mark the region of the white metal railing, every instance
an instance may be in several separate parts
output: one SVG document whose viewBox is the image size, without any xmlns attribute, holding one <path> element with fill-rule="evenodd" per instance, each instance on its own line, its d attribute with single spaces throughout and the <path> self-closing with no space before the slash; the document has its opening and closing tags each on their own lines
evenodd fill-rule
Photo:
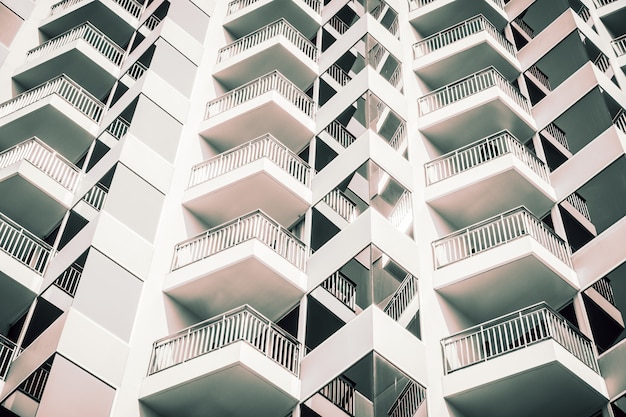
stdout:
<svg viewBox="0 0 626 417">
<path fill-rule="evenodd" d="M 342 87 L 346 85 L 351 79 L 351 78 L 342 68 L 335 64 L 331 65 L 326 72 Z"/>
<path fill-rule="evenodd" d="M 151 31 L 155 29 L 161 21 L 162 20 L 153 14 L 149 16 L 146 20 L 143 25 Z"/>
<path fill-rule="evenodd" d="M 155 342 L 153 347 L 148 376 L 168 368 L 188 361 L 210 352 L 217 350 L 239 341 L 246 342 L 272 360 L 295 375 L 299 375 L 300 357 L 300 343 L 293 337 L 249 306 L 245 305 L 195 325 Z"/>
<path fill-rule="evenodd" d="M 594 2 L 597 7 L 601 7 L 612 3 L 618 0 L 594 0 Z"/>
<path fill-rule="evenodd" d="M 380 69 L 378 67 L 385 57 L 389 56 L 389 53 L 386 48 L 381 45 L 380 43 L 376 43 L 368 52 L 368 57 L 369 65 L 377 71 Z"/>
<path fill-rule="evenodd" d="M 399 20 L 398 15 L 396 15 L 393 21 L 392 21 L 387 29 L 391 34 L 397 37 L 398 36 L 399 24 Z"/>
<path fill-rule="evenodd" d="M 23 160 L 27 161 L 64 187 L 70 191 L 75 191 L 77 185 L 80 177 L 80 170 L 49 146 L 37 138 L 31 138 L 12 147 L 0 153 L 0 170 Z"/>
<path fill-rule="evenodd" d="M 402 79 L 402 75 L 401 64 L 398 64 L 398 65 L 388 80 L 391 85 L 397 88 L 400 84 L 400 82 Z"/>
<path fill-rule="evenodd" d="M 467 258 L 525 236 L 530 236 L 554 255 L 571 268 L 571 253 L 568 245 L 542 222 L 530 213 L 523 207 L 519 207 L 508 212 L 468 227 L 441 239 L 433 242 L 436 269 Z"/>
<path fill-rule="evenodd" d="M 0 105 L 0 117 L 2 117 L 19 110 L 44 98 L 54 94 L 58 95 L 79 111 L 97 123 L 99 122 L 104 112 L 104 104 L 90 94 L 64 74 L 31 89 L 1 104 Z"/>
<path fill-rule="evenodd" d="M 104 185 L 98 183 L 93 187 L 83 196 L 82 200 L 83 200 L 97 210 L 101 210 L 103 206 L 107 196 L 108 190 Z"/>
<path fill-rule="evenodd" d="M 418 100 L 420 116 L 433 112 L 456 102 L 493 87 L 497 87 L 513 100 L 514 102 L 527 112 L 530 112 L 530 105 L 528 99 L 523 95 L 500 74 L 495 68 L 492 67 L 473 74 L 458 81 L 438 89 L 422 97 Z"/>
<path fill-rule="evenodd" d="M 471 328 L 442 340 L 446 374 L 477 363 L 483 362 L 513 351 L 524 348 L 544 340 L 553 339 L 594 371 L 599 373 L 598 363 L 590 340 L 586 337 L 565 319 L 559 315 L 543 302 L 501 317 Z"/>
<path fill-rule="evenodd" d="M 429 162 L 425 165 L 427 185 L 431 185 L 507 154 L 512 154 L 526 165 L 545 181 L 549 183 L 549 170 L 545 163 L 538 158 L 525 146 L 507 131 L 503 131 L 465 146 Z"/>
<path fill-rule="evenodd" d="M 341 190 L 337 189 L 333 189 L 332 191 L 325 195 L 322 201 L 324 201 L 327 205 L 348 222 L 352 222 L 357 217 L 358 213 L 357 205 L 344 194 Z"/>
<path fill-rule="evenodd" d="M 245 36 L 222 48 L 218 52 L 217 62 L 219 63 L 223 61 L 239 54 L 270 39 L 281 36 L 284 37 L 312 60 L 317 62 L 318 56 L 318 51 L 316 45 L 310 41 L 286 20 L 282 18 L 261 28 Z"/>
<path fill-rule="evenodd" d="M 622 132 L 626 133 L 626 112 L 624 109 L 620 109 L 619 111 L 613 119 L 612 121 L 615 126 L 619 128 Z"/>
<path fill-rule="evenodd" d="M 146 72 L 148 68 L 145 65 L 138 61 L 137 61 L 127 70 L 126 74 L 128 74 L 130 78 L 131 78 L 136 81 L 137 80 Z"/>
<path fill-rule="evenodd" d="M 436 1 L 438 0 L 410 0 L 411 2 L 411 9 L 416 9 L 427 5 Z M 503 10 L 505 5 L 504 0 L 489 0 L 491 3 Z"/>
<path fill-rule="evenodd" d="M 518 25 L 519 29 L 523 31 L 530 39 L 533 39 L 535 35 L 534 31 L 522 18 L 518 17 L 516 17 L 513 21 Z"/>
<path fill-rule="evenodd" d="M 228 5 L 227 11 L 227 15 L 232 14 L 249 6 L 255 3 L 260 0 L 232 0 Z M 322 2 L 319 0 L 302 0 L 305 4 L 319 14 L 322 9 Z"/>
<path fill-rule="evenodd" d="M 626 54 L 626 34 L 623 35 L 611 41 L 611 45 L 612 45 L 615 52 L 618 57 Z"/>
<path fill-rule="evenodd" d="M 348 24 L 347 24 L 336 15 L 334 15 L 329 19 L 328 24 L 337 31 L 339 35 L 343 35 L 349 28 Z"/>
<path fill-rule="evenodd" d="M 14 222 L 4 215 L 0 213 L 0 250 L 6 253 L 32 270 L 41 275 L 44 273 L 48 262 L 52 255 L 52 249 L 49 245 Z"/>
<path fill-rule="evenodd" d="M 341 375 L 340 375 L 322 388 L 319 393 L 335 405 L 345 411 L 348 415 L 353 416 L 355 415 L 355 384 L 351 381 Z"/>
<path fill-rule="evenodd" d="M 315 113 L 315 102 L 278 71 L 274 71 L 249 82 L 207 103 L 205 116 L 205 120 L 216 115 L 229 110 L 235 107 L 270 91 L 276 91 L 284 97 L 308 116 L 312 118 Z"/>
<path fill-rule="evenodd" d="M 545 129 L 541 131 L 542 134 L 546 134 L 552 137 L 565 148 L 569 150 L 569 146 L 567 140 L 565 132 L 561 129 L 554 123 L 550 123 Z"/>
<path fill-rule="evenodd" d="M 549 79 L 546 74 L 541 71 L 536 65 L 533 65 L 528 68 L 527 73 L 531 74 L 537 81 L 547 89 L 551 92 L 551 88 L 550 84 Z"/>
<path fill-rule="evenodd" d="M 594 283 L 591 287 L 596 290 L 599 294 L 613 305 L 615 305 L 615 300 L 613 290 L 610 281 L 607 277 L 603 277 Z"/>
<path fill-rule="evenodd" d="M 298 181 L 310 188 L 311 176 L 311 167 L 297 155 L 271 135 L 267 134 L 234 148 L 192 167 L 189 188 L 212 179 L 241 167 L 259 159 L 266 158 L 270 160 Z"/>
<path fill-rule="evenodd" d="M 332 295 L 352 310 L 355 311 L 356 301 L 356 284 L 351 280 L 339 271 L 336 271 L 322 282 L 321 287 L 328 291 Z"/>
<path fill-rule="evenodd" d="M 120 66 L 125 52 L 125 51 L 109 38 L 96 28 L 90 22 L 86 22 L 65 32 L 60 35 L 49 40 L 37 47 L 28 51 L 26 58 L 26 63 L 35 59 L 46 55 L 55 50 L 56 50 L 77 40 L 82 39 L 115 65 Z"/>
<path fill-rule="evenodd" d="M 401 227 L 403 223 L 408 216 L 412 216 L 412 203 L 411 194 L 409 191 L 405 190 L 400 197 L 393 208 L 389 215 L 388 219 L 393 226 L 397 228 Z"/>
<path fill-rule="evenodd" d="M 0 379 L 5 380 L 11 363 L 14 357 L 16 348 L 15 344 L 10 340 L 1 335 L 0 336 Z"/>
<path fill-rule="evenodd" d="M 587 22 L 591 19 L 591 15 L 589 9 L 583 4 L 576 12 L 583 21 Z"/>
<path fill-rule="evenodd" d="M 413 417 L 426 398 L 426 389 L 422 386 L 410 379 L 407 384 L 386 414 L 390 417 Z"/>
<path fill-rule="evenodd" d="M 113 121 L 105 130 L 117 139 L 120 140 L 125 136 L 130 126 L 130 123 L 120 116 Z"/>
<path fill-rule="evenodd" d="M 588 220 L 591 221 L 590 213 L 585 199 L 577 193 L 575 192 L 567 196 L 565 200 L 569 203 L 581 214 Z"/>
<path fill-rule="evenodd" d="M 442 31 L 427 37 L 413 45 L 414 57 L 416 59 L 477 33 L 484 32 L 488 34 L 493 38 L 510 53 L 515 55 L 516 51 L 514 45 L 507 40 L 483 15 L 478 15 Z"/>
<path fill-rule="evenodd" d="M 73 264 L 64 271 L 59 277 L 54 280 L 54 285 L 61 289 L 73 297 L 74 296 L 79 282 L 82 275 L 82 267 L 76 264 Z"/>
<path fill-rule="evenodd" d="M 328 125 L 324 130 L 327 133 L 341 145 L 342 147 L 346 148 L 352 144 L 356 139 L 342 124 L 335 120 Z"/>
<path fill-rule="evenodd" d="M 393 319 L 397 321 L 401 316 L 406 308 L 412 300 L 418 290 L 418 281 L 416 277 L 410 274 L 407 274 L 401 284 L 396 290 L 383 309 L 383 311 Z"/>
<path fill-rule="evenodd" d="M 19 391 L 25 394 L 33 399 L 38 402 L 41 400 L 46 384 L 50 372 L 49 365 L 44 364 L 30 375 L 18 388 Z"/>
<path fill-rule="evenodd" d="M 259 240 L 302 271 L 305 270 L 308 253 L 306 246 L 295 236 L 261 211 L 257 210 L 234 220 L 210 229 L 200 235 L 187 240 L 176 245 L 171 269 L 175 270 L 252 239 Z"/>
<path fill-rule="evenodd" d="M 394 150 L 399 151 L 406 138 L 406 124 L 402 121 L 398 126 L 392 137 L 389 141 L 389 144 Z"/>
<path fill-rule="evenodd" d="M 609 70 L 611 67 L 609 60 L 609 59 L 605 54 L 601 53 L 600 53 L 597 58 L 593 61 L 593 64 L 602 72 L 606 74 Z"/>
<path fill-rule="evenodd" d="M 141 4 L 134 0 L 111 0 L 120 6 L 134 17 L 139 18 L 142 8 Z M 51 15 L 59 13 L 68 8 L 87 0 L 64 0 L 51 6 Z"/>
</svg>

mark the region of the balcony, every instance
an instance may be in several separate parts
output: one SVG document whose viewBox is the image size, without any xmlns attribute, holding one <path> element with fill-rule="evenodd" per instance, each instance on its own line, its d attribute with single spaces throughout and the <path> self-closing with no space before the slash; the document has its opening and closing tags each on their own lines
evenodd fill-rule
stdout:
<svg viewBox="0 0 626 417">
<path fill-rule="evenodd" d="M 427 187 L 425 195 L 427 203 L 457 227 L 463 227 L 524 204 L 531 212 L 544 214 L 553 205 L 556 199 L 555 193 L 550 184 L 548 167 L 527 148 L 509 133 L 504 131 L 483 139 L 444 155 L 430 162 L 425 165 Z M 483 197 L 489 195 L 488 199 Z"/>
<path fill-rule="evenodd" d="M 318 71 L 317 67 L 318 51 L 316 45 L 311 42 L 283 18 L 259 29 L 234 42 L 219 50 L 217 64 L 212 75 L 229 88 L 234 88 L 276 69 L 299 88 L 304 89 L 308 88 L 314 81 Z"/>
<path fill-rule="evenodd" d="M 24 226 L 33 233 L 40 236 L 45 236 L 59 223 L 71 205 L 74 192 L 80 177 L 80 170 L 37 138 L 32 138 L 0 153 L 0 195 L 14 197 L 0 199 L 0 211 Z"/>
<path fill-rule="evenodd" d="M 285 19 L 307 38 L 311 38 L 321 26 L 321 20 L 322 0 L 290 0 L 279 2 L 271 0 L 233 0 L 228 5 L 226 17 L 223 24 L 224 28 L 237 37 L 241 37 L 270 23 L 281 17 Z"/>
<path fill-rule="evenodd" d="M 106 95 L 119 75 L 119 70 L 125 51 L 90 23 L 86 22 L 29 51 L 24 65 L 19 68 L 13 79 L 27 89 L 40 84 L 63 73 L 75 81 L 92 94 L 98 97 L 102 97 Z"/>
<path fill-rule="evenodd" d="M 208 103 L 206 109 L 205 120 L 201 126 L 201 135 L 209 140 L 220 149 L 225 150 L 241 144 L 251 137 L 258 137 L 267 133 L 271 134 L 292 150 L 299 151 L 305 146 L 314 134 L 315 128 L 314 118 L 315 112 L 315 102 L 278 71 L 273 71 L 227 93 Z"/>
<path fill-rule="evenodd" d="M 483 15 L 478 15 L 456 25 L 430 36 L 413 45 L 414 59 L 413 69 L 422 80 L 432 88 L 436 88 L 492 65 L 507 79 L 513 79 L 522 71 L 516 57 L 516 49 Z"/>
<path fill-rule="evenodd" d="M 539 301 L 546 301 L 549 305 L 560 306 L 570 299 L 576 293 L 578 285 L 576 276 L 571 266 L 570 250 L 565 242 L 538 219 L 521 207 L 476 224 L 433 242 L 433 249 L 436 269 L 433 279 L 437 291 L 474 321 L 478 322 Z"/>
<path fill-rule="evenodd" d="M 148 374 L 141 387 L 140 400 L 165 417 L 179 416 L 182 409 L 190 417 L 205 416 L 208 409 L 217 415 L 241 416 L 260 415 L 286 415 L 298 402 L 300 388 L 299 371 L 301 348 L 299 342 L 269 320 L 248 306 L 243 306 L 183 330 L 154 343 Z"/>
<path fill-rule="evenodd" d="M 1 335 L 0 336 L 0 380 L 5 380 L 7 376 L 9 368 L 15 354 L 16 348 L 15 344 L 10 340 Z"/>
<path fill-rule="evenodd" d="M 623 33 L 623 23 L 626 18 L 626 3 L 622 0 L 593 0 L 597 8 L 597 14 L 598 16 L 606 26 L 609 31 L 614 34 Z"/>
<path fill-rule="evenodd" d="M 104 112 L 106 106 L 65 75 L 61 75 L 19 95 L 10 100 L 0 104 L 0 149 L 4 150 L 28 138 L 35 136 L 39 138 L 70 161 L 77 161 L 86 152 L 98 129 L 98 125 Z"/>
<path fill-rule="evenodd" d="M 421 97 L 418 101 L 421 124 L 420 130 L 444 152 L 452 151 L 467 144 L 467 138 L 485 137 L 495 132 L 505 129 L 523 141 L 535 132 L 534 121 L 530 114 L 530 104 L 527 98 L 523 95 L 498 72 L 495 68 L 491 67 L 447 85 Z"/>
<path fill-rule="evenodd" d="M 543 302 L 471 328 L 442 340 L 446 374 L 443 380 L 444 398 L 467 417 L 526 416 L 550 417 L 556 415 L 589 416 L 607 401 L 606 385 L 600 375 L 596 357 L 591 341 Z"/>
<path fill-rule="evenodd" d="M 183 204 L 201 218 L 210 219 L 215 223 L 220 223 L 260 208 L 278 222 L 285 225 L 291 225 L 307 210 L 311 202 L 311 169 L 308 164 L 274 138 L 268 134 L 232 149 L 193 167 L 188 189 L 183 197 Z M 245 199 L 240 198 L 245 195 Z"/>
<path fill-rule="evenodd" d="M 306 290 L 305 268 L 308 257 L 308 248 L 296 237 L 262 212 L 257 211 L 208 230 L 200 235 L 176 245 L 171 273 L 166 277 L 164 291 L 200 316 L 209 317 L 243 304 L 248 304 L 273 320 L 279 318 L 297 303 Z"/>
<path fill-rule="evenodd" d="M 96 27 L 103 32 L 117 44 L 122 45 L 127 43 L 136 27 L 143 8 L 142 4 L 134 0 L 63 0 L 51 6 L 50 17 L 45 18 L 40 26 L 40 30 L 51 38 L 59 35 L 89 20 Z"/>
<path fill-rule="evenodd" d="M 451 23 L 461 22 L 467 20 L 473 16 L 481 14 L 496 27 L 498 31 L 502 31 L 508 22 L 506 13 L 504 9 L 505 0 L 482 0 L 468 1 L 460 3 L 454 0 L 409 0 L 410 7 L 409 20 L 419 33 L 424 36 L 428 36 L 438 32 L 450 26 Z"/>
</svg>

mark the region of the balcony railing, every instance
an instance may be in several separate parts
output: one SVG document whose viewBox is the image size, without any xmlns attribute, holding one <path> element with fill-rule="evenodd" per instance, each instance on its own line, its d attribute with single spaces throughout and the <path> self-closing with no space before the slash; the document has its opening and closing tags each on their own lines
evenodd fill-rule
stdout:
<svg viewBox="0 0 626 417">
<path fill-rule="evenodd" d="M 192 167 L 189 188 L 212 179 L 263 158 L 269 159 L 303 185 L 310 187 L 311 177 L 311 167 L 288 148 L 277 140 L 270 133 L 250 141 L 199 164 Z"/>
<path fill-rule="evenodd" d="M 567 140 L 565 132 L 561 129 L 554 123 L 550 123 L 545 129 L 540 132 L 545 135 L 549 135 L 552 137 L 565 148 L 569 150 L 569 146 Z"/>
<path fill-rule="evenodd" d="M 318 54 L 317 47 L 305 37 L 295 28 L 283 18 L 278 20 L 253 32 L 222 48 L 218 52 L 218 63 L 237 55 L 245 51 L 270 39 L 275 38 L 280 36 L 284 37 L 312 60 L 317 62 Z"/>
<path fill-rule="evenodd" d="M 93 187 L 84 195 L 83 200 L 94 208 L 99 211 L 101 210 L 106 198 L 108 191 L 106 187 L 98 183 Z"/>
<path fill-rule="evenodd" d="M 412 300 L 418 290 L 418 281 L 416 277 L 410 274 L 407 274 L 400 286 L 396 290 L 393 295 L 383 309 L 383 311 L 393 319 L 397 321 L 401 316 L 406 308 Z"/>
<path fill-rule="evenodd" d="M 591 17 L 591 15 L 589 9 L 583 4 L 576 12 L 583 21 L 588 22 L 590 21 Z"/>
<path fill-rule="evenodd" d="M 352 144 L 356 139 L 342 124 L 336 121 L 333 121 L 323 130 L 327 133 L 339 143 L 342 147 L 346 148 Z"/>
<path fill-rule="evenodd" d="M 398 65 L 388 80 L 391 85 L 397 88 L 398 88 L 402 79 L 402 67 L 399 63 Z"/>
<path fill-rule="evenodd" d="M 73 297 L 74 296 L 79 282 L 82 275 L 83 268 L 77 264 L 73 264 L 68 268 L 54 281 L 54 285 Z"/>
<path fill-rule="evenodd" d="M 43 394 L 50 371 L 50 366 L 45 364 L 44 364 L 29 376 L 18 388 L 19 391 L 30 397 L 37 402 L 40 402 Z"/>
<path fill-rule="evenodd" d="M 523 32 L 531 39 L 533 39 L 535 35 L 534 31 L 522 18 L 518 17 L 517 16 L 514 20 L 514 21 Z"/>
<path fill-rule="evenodd" d="M 136 61 L 128 70 L 126 73 L 131 78 L 136 81 L 137 80 L 147 71 L 147 67 L 145 65 L 138 61 Z"/>
<path fill-rule="evenodd" d="M 228 3 L 227 15 L 230 15 L 255 3 L 260 0 L 235 0 Z M 319 14 L 322 9 L 322 2 L 319 0 L 302 0 L 305 4 Z"/>
<path fill-rule="evenodd" d="M 130 126 L 130 123 L 120 116 L 113 121 L 105 130 L 117 139 L 120 140 L 125 136 Z"/>
<path fill-rule="evenodd" d="M 99 123 L 104 111 L 104 104 L 83 89 L 67 76 L 61 75 L 27 91 L 1 104 L 0 105 L 0 117 L 10 114 L 53 94 L 58 95 L 79 111 L 97 123 Z"/>
<path fill-rule="evenodd" d="M 355 416 L 355 383 L 340 375 L 325 386 L 318 392 L 335 405 L 351 416 Z"/>
<path fill-rule="evenodd" d="M 388 417 L 413 417 L 426 398 L 426 389 L 419 384 L 411 380 L 409 381 L 398 397 L 387 412 Z"/>
<path fill-rule="evenodd" d="M 411 10 L 416 9 L 437 1 L 438 0 L 410 0 L 410 2 Z M 505 5 L 504 0 L 489 0 L 492 4 L 499 8 L 503 10 Z"/>
<path fill-rule="evenodd" d="M 577 193 L 575 192 L 567 196 L 565 200 L 572 205 L 575 209 L 577 211 L 584 216 L 587 220 L 591 221 L 590 213 L 585 199 Z"/>
<path fill-rule="evenodd" d="M 626 112 L 624 109 L 620 109 L 619 111 L 613 119 L 612 121 L 615 126 L 619 128 L 622 132 L 626 133 Z"/>
<path fill-rule="evenodd" d="M 75 191 L 75 189 L 80 177 L 80 173 L 79 169 L 43 142 L 36 138 L 32 138 L 18 144 L 0 153 L 0 170 L 23 160 L 27 161 L 64 187 L 70 191 Z"/>
<path fill-rule="evenodd" d="M 597 7 L 601 7 L 612 3 L 619 0 L 594 0 L 594 2 Z"/>
<path fill-rule="evenodd" d="M 200 235 L 187 240 L 176 245 L 172 268 L 174 270 L 206 258 L 219 252 L 238 245 L 252 239 L 259 240 L 302 271 L 305 270 L 308 253 L 306 246 L 296 237 L 262 212 L 259 210 L 208 230 Z"/>
<path fill-rule="evenodd" d="M 0 336 L 0 379 L 5 380 L 11 363 L 13 359 L 15 352 L 16 347 L 14 343 L 10 340 L 1 335 Z"/>
<path fill-rule="evenodd" d="M 351 78 L 342 68 L 335 64 L 331 65 L 326 72 L 342 87 L 346 85 L 351 79 Z"/>
<path fill-rule="evenodd" d="M 406 138 L 406 124 L 402 121 L 398 126 L 396 130 L 393 135 L 389 141 L 389 144 L 394 150 L 399 151 Z"/>
<path fill-rule="evenodd" d="M 516 51 L 514 45 L 509 42 L 484 16 L 478 15 L 467 20 L 426 38 L 413 45 L 414 57 L 416 59 L 477 33 L 484 32 L 488 34 L 493 38 L 511 54 L 515 55 Z"/>
<path fill-rule="evenodd" d="M 540 303 L 471 328 L 442 340 L 446 374 L 469 366 L 495 358 L 507 353 L 522 349 L 545 340 L 551 339 L 560 344 L 567 350 L 595 372 L 599 372 L 597 360 L 590 340 L 544 303 Z"/>
<path fill-rule="evenodd" d="M 203 355 L 217 350 L 239 341 L 246 342 L 272 360 L 295 375 L 299 375 L 300 355 L 300 343 L 286 332 L 250 307 L 246 305 L 202 322 L 155 342 L 148 372 L 149 375 L 188 361 Z"/>
<path fill-rule="evenodd" d="M 40 57 L 47 55 L 51 52 L 80 39 L 85 41 L 111 62 L 117 66 L 121 64 L 125 51 L 109 38 L 96 28 L 90 22 L 86 22 L 81 25 L 77 26 L 31 50 L 27 53 L 26 62 L 29 62 Z"/>
<path fill-rule="evenodd" d="M 438 182 L 471 169 L 475 167 L 507 154 L 512 154 L 526 165 L 545 181 L 549 182 L 549 170 L 545 163 L 535 156 L 531 151 L 508 132 L 504 131 L 485 138 L 444 155 L 426 164 L 426 176 L 427 186 Z"/>
<path fill-rule="evenodd" d="M 593 64 L 602 72 L 606 74 L 609 70 L 611 67 L 608 57 L 602 53 L 600 53 L 597 58 L 593 61 Z"/>
<path fill-rule="evenodd" d="M 528 68 L 527 72 L 533 76 L 536 80 L 548 90 L 551 91 L 552 89 L 550 85 L 549 79 L 546 74 L 541 71 L 536 65 L 533 65 Z"/>
<path fill-rule="evenodd" d="M 607 277 L 603 277 L 594 283 L 591 287 L 596 290 L 599 294 L 613 305 L 615 305 L 615 300 L 612 285 L 611 287 L 610 281 Z"/>
<path fill-rule="evenodd" d="M 470 257 L 525 236 L 530 236 L 543 246 L 564 263 L 571 267 L 571 256 L 570 249 L 562 239 L 522 206 L 508 212 L 476 224 L 433 242 L 436 268 L 440 268 L 450 264 Z"/>
<path fill-rule="evenodd" d="M 336 15 L 334 15 L 329 19 L 328 24 L 337 31 L 339 35 L 343 35 L 349 28 L 348 24 L 347 24 Z"/>
<path fill-rule="evenodd" d="M 208 103 L 206 108 L 205 119 L 209 118 L 233 108 L 271 91 L 276 91 L 284 97 L 308 116 L 312 118 L 315 113 L 315 105 L 314 101 L 287 79 L 277 70 L 267 74 L 229 92 Z"/>
<path fill-rule="evenodd" d="M 353 311 L 355 311 L 356 301 L 356 284 L 340 272 L 336 271 L 322 282 L 321 287 L 328 291 L 332 295 Z"/>
<path fill-rule="evenodd" d="M 412 215 L 412 202 L 411 193 L 405 190 L 400 197 L 393 208 L 388 218 L 390 222 L 394 227 L 398 228 L 402 226 L 404 221 L 407 217 Z"/>
<path fill-rule="evenodd" d="M 146 20 L 143 25 L 144 26 L 151 31 L 155 29 L 161 21 L 161 19 L 154 15 L 150 15 Z"/>
<path fill-rule="evenodd" d="M 619 57 L 626 54 L 626 34 L 623 35 L 613 40 L 611 43 L 616 54 Z"/>
<path fill-rule="evenodd" d="M 524 96 L 499 73 L 495 68 L 492 67 L 485 70 L 475 73 L 456 82 L 438 89 L 422 97 L 418 100 L 420 115 L 425 115 L 445 107 L 456 102 L 493 87 L 497 87 L 529 114 L 530 110 L 530 105 L 528 99 Z"/>
<path fill-rule="evenodd" d="M 323 197 L 322 201 L 323 201 L 340 216 L 348 222 L 352 222 L 357 217 L 358 213 L 357 205 L 351 200 L 342 192 L 338 189 L 334 189 Z"/>
<path fill-rule="evenodd" d="M 52 248 L 47 244 L 2 214 L 0 214 L 0 250 L 1 250 L 39 274 L 43 275 L 52 252 Z"/>
<path fill-rule="evenodd" d="M 143 6 L 135 0 L 111 0 L 120 6 L 134 17 L 139 18 Z M 86 2 L 86 0 L 64 0 L 51 6 L 51 15 L 59 13 L 66 9 L 75 5 L 82 2 Z"/>
</svg>

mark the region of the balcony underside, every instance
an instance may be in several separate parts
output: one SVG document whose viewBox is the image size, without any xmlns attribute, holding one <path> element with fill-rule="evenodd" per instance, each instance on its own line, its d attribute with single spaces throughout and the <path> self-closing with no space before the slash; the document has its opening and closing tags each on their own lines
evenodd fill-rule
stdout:
<svg viewBox="0 0 626 417">
<path fill-rule="evenodd" d="M 299 387 L 299 379 L 245 342 L 240 341 L 149 376 L 143 381 L 140 393 L 140 401 L 159 413 L 162 417 L 180 417 L 182 412 L 186 417 L 203 417 L 208 415 L 241 417 L 256 416 L 284 416 L 296 404 Z"/>
<path fill-rule="evenodd" d="M 41 277 L 16 260 L 10 258 L 8 254 L 0 251 L 0 305 L 3 307 L 0 310 L 0 329 L 4 333 L 8 326 L 14 323 L 28 308 L 39 292 L 42 281 Z"/>
<path fill-rule="evenodd" d="M 11 198 L 0 198 L 0 211 L 32 233 L 40 237 L 47 236 L 61 220 L 69 208 L 73 194 L 25 160 L 4 169 L 0 170 L 0 196 L 11 196 Z"/>
<path fill-rule="evenodd" d="M 432 89 L 441 87 L 490 66 L 494 67 L 507 79 L 514 79 L 521 71 L 519 64 L 515 58 L 507 52 L 494 40 L 483 32 L 476 34 L 418 58 L 414 61 L 413 69 L 420 78 Z"/>
<path fill-rule="evenodd" d="M 5 150 L 25 140 L 36 136 L 71 162 L 75 163 L 84 155 L 94 138 L 94 134 L 97 129 L 97 124 L 85 116 L 60 97 L 52 95 L 4 117 L 0 118 L 0 150 Z"/>
<path fill-rule="evenodd" d="M 247 304 L 271 320 L 278 320 L 300 300 L 306 289 L 306 275 L 259 240 L 253 239 L 171 272 L 165 279 L 164 292 L 197 314 L 200 318 L 209 318 L 242 305 Z"/>
<path fill-rule="evenodd" d="M 39 85 L 64 73 L 90 93 L 100 99 L 106 95 L 113 85 L 118 76 L 119 68 L 103 56 L 84 41 L 77 41 L 50 53 L 43 57 L 35 59 L 19 68 L 13 78 L 17 82 L 26 90 Z"/>
<path fill-rule="evenodd" d="M 436 0 L 426 5 L 418 8 L 409 13 L 409 19 L 411 23 L 422 36 L 428 36 L 468 19 L 478 14 L 485 16 L 499 31 L 507 24 L 507 18 L 505 12 L 497 9 L 497 6 L 493 5 L 490 0 L 473 0 L 467 1 L 445 0 Z"/>
<path fill-rule="evenodd" d="M 130 38 L 134 30 L 133 25 L 137 24 L 138 20 L 112 0 L 85 0 L 77 4 L 53 15 L 43 21 L 40 30 L 51 38 L 59 35 L 87 21 L 91 23 L 119 45 L 125 45 Z"/>
<path fill-rule="evenodd" d="M 220 150 L 226 150 L 242 144 L 254 138 L 270 133 L 282 143 L 297 153 L 307 144 L 314 133 L 315 124 L 312 120 L 278 93 L 272 91 L 210 118 L 201 124 L 200 135 L 206 138 Z"/>
<path fill-rule="evenodd" d="M 437 292 L 462 312 L 476 324 L 542 301 L 556 308 L 560 307 L 577 293 L 574 272 L 531 238 L 526 236 L 443 267 L 435 272 L 433 279 Z"/>
<path fill-rule="evenodd" d="M 419 130 L 434 143 L 441 152 L 449 152 L 466 145 L 476 140 L 490 135 L 496 132 L 506 129 L 523 143 L 534 134 L 531 116 L 523 114 L 523 110 L 504 98 L 502 93 L 496 88 L 491 88 L 432 112 L 421 117 L 421 126 Z"/>
<path fill-rule="evenodd" d="M 189 209 L 198 216 L 212 224 L 220 224 L 255 210 L 260 209 L 286 228 L 292 225 L 307 209 L 310 205 L 311 199 L 311 190 L 291 177 L 266 159 L 262 159 L 246 166 L 203 183 L 186 190 L 183 199 L 183 205 Z"/>
<path fill-rule="evenodd" d="M 577 417 L 587 417 L 597 410 L 607 401 L 606 390 L 602 377 L 586 366 L 551 338 L 536 344 L 454 372 L 444 377 L 444 395 L 447 401 L 457 408 L 467 417 L 525 417 L 529 416 L 546 417 L 562 416 Z"/>
<path fill-rule="evenodd" d="M 213 76 L 229 89 L 235 88 L 272 71 L 277 70 L 299 88 L 305 91 L 313 82 L 318 72 L 318 65 L 280 35 L 279 36 L 236 55 L 216 65 Z"/>
<path fill-rule="evenodd" d="M 321 24 L 321 16 L 308 7 L 303 0 L 259 0 L 248 6 L 226 17 L 222 26 L 237 37 L 241 37 L 254 31 L 282 17 L 284 18 L 301 32 L 305 37 L 310 38 L 317 30 Z"/>
<path fill-rule="evenodd" d="M 597 9 L 598 15 L 613 35 L 620 35 L 624 33 L 624 23 L 626 20 L 626 2 L 622 0 L 618 0 L 601 8 Z"/>
<path fill-rule="evenodd" d="M 554 203 L 555 197 L 552 187 L 512 155 L 508 154 L 456 175 L 445 179 L 427 187 L 425 197 L 428 204 L 458 229 L 465 227 L 522 205 L 535 215 L 540 216 L 547 212 Z"/>
</svg>

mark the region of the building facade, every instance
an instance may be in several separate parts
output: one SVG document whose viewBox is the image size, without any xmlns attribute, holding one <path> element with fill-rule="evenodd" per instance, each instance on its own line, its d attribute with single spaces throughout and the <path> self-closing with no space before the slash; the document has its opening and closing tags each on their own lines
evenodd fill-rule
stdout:
<svg viewBox="0 0 626 417">
<path fill-rule="evenodd" d="M 621 311 L 626 307 L 626 72 L 626 0 L 16 0 L 0 0 L 0 415 L 27 417 L 174 417 L 178 416 L 357 417 L 626 416 L 626 335 Z"/>
</svg>

